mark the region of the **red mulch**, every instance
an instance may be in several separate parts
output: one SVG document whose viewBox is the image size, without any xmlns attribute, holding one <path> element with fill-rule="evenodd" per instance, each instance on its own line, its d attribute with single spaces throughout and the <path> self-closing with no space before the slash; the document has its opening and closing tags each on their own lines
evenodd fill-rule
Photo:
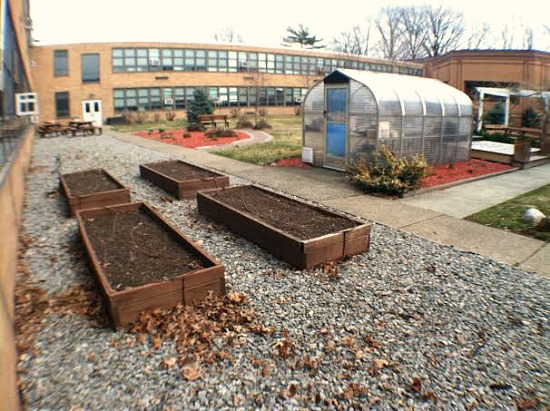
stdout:
<svg viewBox="0 0 550 411">
<path fill-rule="evenodd" d="M 480 176 L 494 173 L 511 169 L 513 167 L 509 165 L 481 160 L 474 159 L 466 161 L 458 162 L 450 164 L 444 164 L 432 166 L 432 174 L 421 180 L 421 188 L 426 188 L 454 182 Z"/>
<path fill-rule="evenodd" d="M 477 177 L 511 169 L 513 167 L 509 165 L 482 160 L 472 159 L 472 160 L 453 163 L 452 166 L 449 164 L 443 164 L 430 167 L 433 173 L 421 180 L 421 188 L 427 188 Z M 287 167 L 293 167 L 306 168 L 311 166 L 302 162 L 300 158 L 288 158 L 286 159 L 280 159 L 273 163 L 274 166 Z"/>
<path fill-rule="evenodd" d="M 173 137 L 161 139 L 161 134 L 158 132 L 139 132 L 134 134 L 141 137 L 143 137 L 161 141 L 170 144 L 183 146 L 189 148 L 195 148 L 209 146 L 228 144 L 232 142 L 249 138 L 248 134 L 238 131 L 234 132 L 238 135 L 235 137 L 224 137 L 210 138 L 206 136 L 204 132 L 196 132 L 198 131 L 188 132 L 185 130 L 168 130 L 164 133 L 172 133 Z M 182 137 L 186 133 L 191 135 L 188 137 Z"/>
<path fill-rule="evenodd" d="M 310 167 L 310 165 L 306 163 L 302 162 L 300 158 L 296 157 L 297 158 L 292 158 L 280 159 L 275 161 L 274 166 L 285 167 L 291 167 L 306 168 Z"/>
</svg>

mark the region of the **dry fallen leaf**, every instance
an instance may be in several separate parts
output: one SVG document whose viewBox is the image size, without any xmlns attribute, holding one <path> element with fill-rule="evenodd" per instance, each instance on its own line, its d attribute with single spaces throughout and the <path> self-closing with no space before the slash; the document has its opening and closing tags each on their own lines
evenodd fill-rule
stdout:
<svg viewBox="0 0 550 411">
<path fill-rule="evenodd" d="M 183 378 L 184 378 L 189 381 L 194 381 L 200 379 L 203 375 L 203 371 L 199 363 L 196 362 L 192 364 L 183 368 L 182 374 Z"/>
<path fill-rule="evenodd" d="M 370 370 L 371 374 L 373 375 L 377 375 L 379 371 L 385 367 L 387 367 L 391 364 L 386 360 L 382 359 L 377 359 L 373 361 L 373 364 Z"/>
<path fill-rule="evenodd" d="M 169 358 L 164 358 L 161 363 L 161 366 L 168 369 L 169 368 L 173 367 L 176 363 L 177 361 L 177 359 L 173 357 L 167 357 Z"/>
<path fill-rule="evenodd" d="M 295 384 L 290 384 L 289 389 L 289 393 L 291 397 L 295 396 L 297 392 L 297 388 Z"/>
<path fill-rule="evenodd" d="M 143 333 L 138 333 L 136 337 L 137 342 L 141 344 L 144 344 L 147 339 L 147 334 Z"/>
<path fill-rule="evenodd" d="M 528 410 L 536 407 L 539 403 L 540 402 L 538 398 L 533 398 L 531 399 L 526 399 L 522 400 L 517 403 L 517 407 L 519 411 Z"/>
<path fill-rule="evenodd" d="M 152 340 L 152 345 L 153 349 L 160 349 L 162 345 L 162 338 L 159 336 L 155 336 Z"/>
<path fill-rule="evenodd" d="M 230 291 L 228 294 L 228 298 L 230 302 L 237 304 L 239 304 L 243 303 L 244 299 L 244 295 L 241 293 Z"/>
<path fill-rule="evenodd" d="M 356 359 L 361 360 L 366 357 L 367 353 L 363 350 L 359 350 L 355 352 L 355 357 Z"/>
<path fill-rule="evenodd" d="M 349 336 L 343 337 L 342 344 L 347 347 L 351 347 L 353 344 L 353 339 Z"/>
<path fill-rule="evenodd" d="M 422 386 L 421 382 L 419 378 L 414 378 L 412 383 L 411 386 L 412 390 L 418 393 L 422 392 Z"/>
<path fill-rule="evenodd" d="M 346 387 L 343 392 L 342 394 L 342 398 L 346 400 L 351 400 L 349 399 L 353 398 L 354 393 L 352 389 L 350 387 Z"/>
</svg>

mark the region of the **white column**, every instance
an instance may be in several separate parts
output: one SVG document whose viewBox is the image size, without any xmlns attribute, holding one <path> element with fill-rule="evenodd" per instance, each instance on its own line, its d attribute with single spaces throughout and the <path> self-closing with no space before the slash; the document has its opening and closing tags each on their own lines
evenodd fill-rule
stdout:
<svg viewBox="0 0 550 411">
<path fill-rule="evenodd" d="M 482 129 L 483 108 L 483 106 L 484 92 L 480 90 L 479 95 L 478 115 L 477 122 L 477 130 L 479 133 Z"/>
</svg>

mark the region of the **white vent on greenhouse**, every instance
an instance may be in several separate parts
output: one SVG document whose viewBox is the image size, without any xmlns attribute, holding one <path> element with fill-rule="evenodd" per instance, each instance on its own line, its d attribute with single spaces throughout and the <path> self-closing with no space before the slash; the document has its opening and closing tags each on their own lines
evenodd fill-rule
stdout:
<svg viewBox="0 0 550 411">
<path fill-rule="evenodd" d="M 302 162 L 307 163 L 313 163 L 313 149 L 307 147 L 303 147 L 302 150 Z"/>
</svg>

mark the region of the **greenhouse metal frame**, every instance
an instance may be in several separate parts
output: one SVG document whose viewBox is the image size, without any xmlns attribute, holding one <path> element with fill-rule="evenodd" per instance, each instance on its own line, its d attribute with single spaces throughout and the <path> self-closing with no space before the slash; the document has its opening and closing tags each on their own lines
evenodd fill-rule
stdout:
<svg viewBox="0 0 550 411">
<path fill-rule="evenodd" d="M 469 160 L 472 135 L 472 102 L 466 94 L 438 80 L 404 75 L 345 69 L 337 69 L 308 91 L 303 101 L 303 161 L 319 166 L 340 170 L 344 170 L 350 162 L 376 150 L 383 144 L 399 157 L 411 158 L 421 153 L 431 165 Z"/>
</svg>

